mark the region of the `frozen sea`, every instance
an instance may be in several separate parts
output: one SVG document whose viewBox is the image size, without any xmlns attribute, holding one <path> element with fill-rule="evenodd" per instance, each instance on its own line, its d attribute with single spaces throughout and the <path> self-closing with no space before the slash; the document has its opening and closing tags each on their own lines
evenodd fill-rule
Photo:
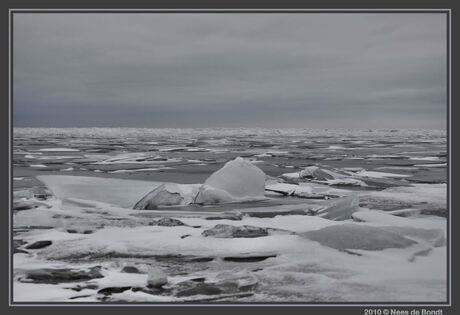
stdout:
<svg viewBox="0 0 460 315">
<path fill-rule="evenodd" d="M 15 128 L 12 147 L 13 223 L 13 298 L 15 302 L 62 301 L 71 303 L 128 302 L 258 303 L 399 302 L 445 302 L 447 298 L 447 147 L 445 130 L 222 129 L 70 128 Z M 239 156 L 264 172 L 265 190 L 260 198 L 201 204 L 191 202 L 175 205 L 161 205 L 151 210 L 137 210 L 133 207 L 148 193 L 166 183 L 178 184 L 184 194 L 192 194 L 212 174 Z M 229 230 L 250 226 L 257 235 L 244 234 L 221 236 L 210 234 L 218 224 Z M 152 279 L 164 281 L 162 285 L 148 285 Z M 241 187 L 249 184 L 242 176 Z"/>
</svg>

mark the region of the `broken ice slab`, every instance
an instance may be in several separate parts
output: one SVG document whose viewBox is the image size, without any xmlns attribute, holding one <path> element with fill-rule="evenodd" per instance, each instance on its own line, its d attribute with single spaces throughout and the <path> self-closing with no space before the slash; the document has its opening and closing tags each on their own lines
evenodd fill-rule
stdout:
<svg viewBox="0 0 460 315">
<path fill-rule="evenodd" d="M 388 248 L 404 248 L 416 244 L 416 242 L 410 239 L 404 237 L 395 232 L 389 231 L 379 227 L 367 226 L 356 224 L 345 224 L 327 227 L 318 230 L 305 232 L 300 235 L 314 241 L 318 242 L 322 245 L 334 248 L 343 251 L 349 249 L 376 250 L 382 250 Z"/>
<path fill-rule="evenodd" d="M 311 200 L 307 203 L 300 203 L 285 205 L 277 205 L 252 208 L 239 208 L 238 211 L 245 215 L 252 217 L 265 218 L 272 218 L 281 215 L 308 215 L 319 216 L 326 219 L 333 220 L 346 220 L 351 218 L 351 214 L 358 211 L 359 200 L 357 196 L 350 196 L 327 200 Z"/>
<path fill-rule="evenodd" d="M 446 229 L 446 221 L 444 218 L 416 217 L 402 217 L 391 214 L 385 211 L 377 210 L 361 210 L 352 214 L 352 218 L 356 221 L 361 222 L 368 222 L 373 223 L 384 224 L 394 226 L 410 226 L 414 227 L 425 228 L 429 227 L 431 228 Z"/>
<path fill-rule="evenodd" d="M 159 186 L 153 190 L 145 196 L 139 201 L 135 204 L 134 209 L 141 210 L 154 210 L 161 206 L 182 206 L 191 204 L 198 192 L 201 185 L 197 184 L 189 184 L 189 185 L 169 183 L 166 183 Z"/>
<path fill-rule="evenodd" d="M 425 244 L 429 246 L 439 247 L 446 245 L 446 220 L 441 218 L 419 217 L 401 217 L 393 215 L 383 211 L 375 210 L 364 210 L 353 213 L 352 219 L 359 222 L 366 222 L 378 226 L 383 226 L 386 230 L 390 230 L 401 235 Z"/>
<path fill-rule="evenodd" d="M 111 178 L 88 177 L 82 176 L 46 175 L 41 175 L 36 178 L 44 183 L 52 192 L 58 198 L 62 200 L 70 198 L 77 198 L 98 201 L 122 207 L 132 207 L 148 193 L 162 183 L 137 180 L 123 180 Z"/>
<path fill-rule="evenodd" d="M 280 176 L 288 180 L 298 181 L 312 179 L 323 181 L 333 179 L 342 178 L 346 176 L 346 174 L 326 169 L 322 169 L 317 166 L 309 166 L 299 172 L 281 174 L 283 175 Z"/>
<path fill-rule="evenodd" d="M 50 268 L 46 268 L 29 270 L 25 270 L 23 276 L 21 276 L 20 281 L 25 282 L 42 283 L 55 284 L 65 282 L 78 282 L 92 280 L 90 279 L 102 278 L 103 276 L 100 271 L 102 267 L 96 266 L 85 270 L 78 270 L 67 268 L 56 269 Z M 21 270 L 18 270 L 18 274 L 22 272 Z"/>
<path fill-rule="evenodd" d="M 347 190 L 329 187 L 322 184 L 314 183 L 301 183 L 297 184 L 285 183 L 281 183 L 271 180 L 266 182 L 265 190 L 268 192 L 275 192 L 286 196 L 290 196 L 306 198 L 315 197 L 311 199 L 324 199 L 333 198 L 341 196 L 347 196 L 353 193 Z"/>
<path fill-rule="evenodd" d="M 52 193 L 47 189 L 43 187 L 34 187 L 29 190 L 29 195 L 32 199 L 33 198 L 40 200 L 45 200 L 51 197 L 52 195 Z"/>
<path fill-rule="evenodd" d="M 339 186 L 349 186 L 370 187 L 380 189 L 396 186 L 401 186 L 408 185 L 405 183 L 392 178 L 401 178 L 410 177 L 411 175 L 389 173 L 361 170 L 357 172 L 340 170 L 332 170 L 324 168 L 320 168 L 317 166 L 309 166 L 299 172 L 281 174 L 281 178 L 291 182 L 296 183 L 308 180 L 318 183 Z"/>
<path fill-rule="evenodd" d="M 358 211 L 359 207 L 359 198 L 356 196 L 347 196 L 349 197 L 344 197 L 332 200 L 324 206 L 316 210 L 313 210 L 311 214 L 319 216 L 326 219 L 333 220 L 346 220 L 351 218 L 354 212 Z"/>
<path fill-rule="evenodd" d="M 217 238 L 251 238 L 269 236 L 267 229 L 265 228 L 258 227 L 246 225 L 240 226 L 234 226 L 226 224 L 218 224 L 212 228 L 203 231 L 201 235 L 206 237 L 211 236 Z"/>
<path fill-rule="evenodd" d="M 325 199 L 337 197 L 337 195 L 332 194 L 328 193 L 326 189 L 319 190 L 315 187 L 311 185 L 301 185 L 281 183 L 268 183 L 265 188 L 266 193 L 276 193 L 285 196 L 291 196 L 309 199 Z"/>
<path fill-rule="evenodd" d="M 201 204 L 216 204 L 221 203 L 264 199 L 265 183 L 265 173 L 252 163 L 238 156 L 237 158 L 228 162 L 220 169 L 207 178 L 203 185 L 200 187 L 199 191 L 194 200 L 194 203 Z"/>
<path fill-rule="evenodd" d="M 20 200 L 16 201 L 16 199 L 13 203 L 12 210 L 16 210 L 17 211 L 34 209 L 40 207 L 44 207 L 48 208 L 51 207 L 47 204 L 42 202 L 38 202 L 33 200 Z"/>
</svg>

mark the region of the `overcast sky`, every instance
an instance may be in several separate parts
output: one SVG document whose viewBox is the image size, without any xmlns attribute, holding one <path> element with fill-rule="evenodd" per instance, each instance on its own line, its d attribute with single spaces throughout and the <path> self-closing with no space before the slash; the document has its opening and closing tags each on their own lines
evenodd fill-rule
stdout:
<svg viewBox="0 0 460 315">
<path fill-rule="evenodd" d="M 445 128 L 446 110 L 446 14 L 148 14 L 35 14 L 14 14 L 13 50 L 14 126 L 51 127 L 116 127 L 275 127 L 340 128 Z"/>
</svg>

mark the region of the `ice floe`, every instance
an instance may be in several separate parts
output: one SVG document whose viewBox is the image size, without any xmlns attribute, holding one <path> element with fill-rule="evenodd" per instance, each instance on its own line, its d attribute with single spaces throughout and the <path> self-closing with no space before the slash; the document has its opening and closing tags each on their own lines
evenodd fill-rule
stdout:
<svg viewBox="0 0 460 315">
<path fill-rule="evenodd" d="M 173 206 L 187 205 L 193 203 L 198 192 L 201 186 L 200 184 L 192 185 L 186 185 L 167 183 L 159 186 L 149 193 L 134 205 L 134 209 L 145 210 L 151 210 L 156 209 L 160 206 Z"/>
<path fill-rule="evenodd" d="M 78 176 L 48 175 L 36 176 L 42 182 L 47 185 L 56 197 L 60 199 L 74 198 L 78 198 L 103 202 L 124 207 L 132 207 L 144 196 L 153 189 L 161 184 L 147 181 L 131 180 L 121 180 L 109 178 L 90 177 Z"/>
<path fill-rule="evenodd" d="M 265 183 L 265 174 L 259 168 L 243 158 L 238 157 L 234 160 L 227 162 L 224 167 L 212 174 L 204 183 L 200 189 L 195 199 L 195 203 L 208 204 L 248 200 L 264 199 Z"/>
</svg>

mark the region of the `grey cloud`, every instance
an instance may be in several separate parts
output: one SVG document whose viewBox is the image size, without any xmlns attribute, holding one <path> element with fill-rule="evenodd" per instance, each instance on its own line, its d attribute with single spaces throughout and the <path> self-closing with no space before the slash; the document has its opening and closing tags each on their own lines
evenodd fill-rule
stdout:
<svg viewBox="0 0 460 315">
<path fill-rule="evenodd" d="M 401 128 L 408 127 L 445 128 L 446 46 L 446 29 L 445 16 L 440 14 L 14 14 L 14 126 L 119 126 L 164 127 L 252 126 L 269 127 L 356 127 L 356 120 L 363 127 Z"/>
</svg>

